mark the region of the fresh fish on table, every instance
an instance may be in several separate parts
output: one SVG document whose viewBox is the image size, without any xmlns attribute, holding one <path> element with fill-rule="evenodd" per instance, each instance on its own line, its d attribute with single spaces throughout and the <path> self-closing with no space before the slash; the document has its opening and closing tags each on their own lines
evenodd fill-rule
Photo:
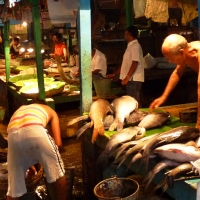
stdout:
<svg viewBox="0 0 200 200">
<path fill-rule="evenodd" d="M 109 156 L 110 157 L 115 157 L 116 160 L 121 154 L 126 152 L 127 149 L 132 147 L 139 143 L 141 139 L 137 140 L 135 140 L 123 143 L 120 147 L 110 151 Z"/>
<path fill-rule="evenodd" d="M 90 120 L 89 119 L 89 115 L 82 115 L 84 116 L 80 116 L 73 119 L 69 121 L 68 120 L 67 126 L 70 126 L 80 121 Z"/>
<path fill-rule="evenodd" d="M 186 162 L 194 161 L 198 159 L 200 159 L 200 149 L 194 146 L 189 146 L 184 144 L 178 143 L 174 143 L 172 144 L 167 144 L 159 147 L 153 150 L 153 153 L 163 158 L 164 158 L 176 161 L 177 162 L 183 163 Z"/>
<path fill-rule="evenodd" d="M 89 116 L 89 117 L 91 121 L 90 123 L 86 125 L 80 130 L 75 134 L 79 136 L 78 137 L 88 128 L 90 124 L 90 128 L 94 126 L 92 137 L 92 143 L 94 143 L 99 134 L 100 135 L 104 135 L 104 131 L 105 131 L 104 127 L 103 122 L 104 117 L 109 113 L 112 113 L 113 111 L 110 104 L 107 100 L 103 99 L 99 99 L 95 101 L 94 101 L 90 107 Z M 82 116 L 68 122 L 68 126 L 79 121 L 83 119 L 87 119 L 87 116 Z M 85 130 L 84 129 L 85 127 Z"/>
<path fill-rule="evenodd" d="M 131 148 L 126 151 L 123 155 L 116 158 L 115 159 L 114 163 L 116 163 L 114 164 L 118 163 L 118 169 L 125 161 L 125 160 L 129 158 L 129 157 L 134 155 L 139 152 L 143 149 L 144 149 L 146 145 L 149 141 L 151 139 L 155 137 L 156 137 L 157 134 L 154 134 L 156 135 L 152 135 L 147 137 L 142 138 L 140 142 Z"/>
<path fill-rule="evenodd" d="M 104 150 L 100 155 L 97 161 L 97 163 L 101 168 L 105 168 L 106 167 L 108 162 L 109 156 L 110 151 L 117 146 L 122 143 L 137 139 L 137 136 L 140 135 L 145 135 L 146 131 L 145 129 L 140 127 L 134 126 L 135 127 L 131 127 L 125 128 L 122 130 L 111 136 Z"/>
<path fill-rule="evenodd" d="M 142 158 L 142 154 L 143 153 L 139 152 L 133 156 L 131 160 L 127 166 L 127 171 L 133 163 Z M 119 164 L 117 168 L 118 170 L 119 166 Z"/>
<path fill-rule="evenodd" d="M 130 114 L 125 120 L 124 122 L 124 126 L 137 126 L 144 117 L 149 114 L 148 112 L 144 111 L 137 109 L 139 110 L 135 110 L 131 113 Z M 109 129 L 109 128 L 114 121 L 114 116 L 112 115 L 107 115 L 104 119 L 104 123 L 103 121 L 105 129 Z"/>
<path fill-rule="evenodd" d="M 111 113 L 113 112 L 111 108 L 110 104 L 107 100 L 103 99 L 99 99 L 92 103 L 92 104 L 90 108 L 89 116 L 91 120 L 91 127 L 94 126 L 93 132 L 92 135 L 92 143 L 94 143 L 98 135 L 104 135 L 104 131 L 105 131 L 103 123 L 103 120 L 107 113 L 108 114 L 110 111 Z"/>
<path fill-rule="evenodd" d="M 188 175 L 186 174 L 192 172 L 193 165 L 189 163 L 184 163 L 176 167 L 168 172 L 166 177 L 164 178 L 162 182 L 157 185 L 154 189 L 154 191 L 155 191 L 160 188 L 162 188 L 164 193 L 166 191 L 168 187 L 173 187 L 174 180 L 177 176 L 182 175 Z"/>
<path fill-rule="evenodd" d="M 91 122 L 89 122 L 85 124 L 80 128 L 79 128 L 75 134 L 76 138 L 78 139 L 83 133 L 84 131 L 85 133 L 85 130 L 91 127 Z"/>
<path fill-rule="evenodd" d="M 190 140 L 196 140 L 199 136 L 199 131 L 197 128 L 188 126 L 179 126 L 181 127 L 174 128 L 170 130 L 157 135 L 157 136 L 149 140 L 144 149 L 143 154 L 143 159 L 145 166 L 146 170 L 148 168 L 149 156 L 154 149 L 160 146 L 171 143 L 178 143 L 187 142 Z"/>
<path fill-rule="evenodd" d="M 124 157 L 128 157 L 129 155 L 128 156 L 128 151 L 129 151 L 131 155 L 131 152 L 129 150 L 135 146 L 142 143 L 142 142 L 146 141 L 156 135 L 156 134 L 149 136 L 146 136 L 138 140 L 131 141 L 124 143 L 118 148 L 114 151 L 110 153 L 109 157 L 111 157 L 115 155 L 115 160 L 116 162 L 114 163 L 118 163 L 122 160 L 120 158 L 118 161 L 118 157 L 119 159 L 121 155 L 123 156 L 127 151 L 127 155 Z"/>
<path fill-rule="evenodd" d="M 114 112 L 115 118 L 112 124 L 110 125 L 109 130 L 110 131 L 114 131 L 117 127 L 117 131 L 121 131 L 122 130 L 124 125 L 124 121 L 130 114 L 132 112 L 137 109 L 138 109 L 138 103 L 133 97 L 129 96 L 126 95 L 126 96 L 119 97 L 113 100 L 111 104 L 112 107 Z"/>
<path fill-rule="evenodd" d="M 156 164 L 152 170 L 148 172 L 148 173 L 145 177 L 143 181 L 143 182 L 145 185 L 145 190 L 146 190 L 153 179 L 157 173 L 161 171 L 163 169 L 169 167 L 175 167 L 181 164 L 178 162 L 173 161 L 168 159 L 165 159 L 161 161 Z"/>
<path fill-rule="evenodd" d="M 152 112 L 154 113 L 150 113 L 143 118 L 138 125 L 138 126 L 143 127 L 147 130 L 150 129 L 162 126 L 164 124 L 170 121 L 170 113 L 168 112 Z"/>
</svg>

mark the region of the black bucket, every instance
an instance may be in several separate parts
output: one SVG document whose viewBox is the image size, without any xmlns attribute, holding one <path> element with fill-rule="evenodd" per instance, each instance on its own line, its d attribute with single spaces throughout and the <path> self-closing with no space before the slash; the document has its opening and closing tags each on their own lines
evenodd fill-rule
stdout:
<svg viewBox="0 0 200 200">
<path fill-rule="evenodd" d="M 113 178 L 106 179 L 102 181 L 95 186 L 94 191 L 95 196 L 97 196 L 99 200 L 136 200 L 138 199 L 139 189 L 139 185 L 135 180 L 127 178 L 115 178 L 117 177 Z"/>
</svg>

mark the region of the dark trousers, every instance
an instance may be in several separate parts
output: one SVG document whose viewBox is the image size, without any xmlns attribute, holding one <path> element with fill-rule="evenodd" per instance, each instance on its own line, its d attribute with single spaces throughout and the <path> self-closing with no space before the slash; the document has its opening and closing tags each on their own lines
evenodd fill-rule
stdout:
<svg viewBox="0 0 200 200">
<path fill-rule="evenodd" d="M 134 98 L 138 101 L 138 107 L 140 108 L 142 103 L 141 100 L 141 94 L 142 82 L 134 81 L 129 81 L 127 85 L 126 86 L 126 94 Z"/>
</svg>

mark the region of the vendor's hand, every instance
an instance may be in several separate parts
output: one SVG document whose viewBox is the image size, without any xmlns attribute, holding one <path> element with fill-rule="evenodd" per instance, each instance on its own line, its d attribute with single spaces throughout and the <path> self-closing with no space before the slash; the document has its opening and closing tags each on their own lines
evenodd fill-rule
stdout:
<svg viewBox="0 0 200 200">
<path fill-rule="evenodd" d="M 52 53 L 48 55 L 51 57 L 54 57 L 54 54 Z"/>
<path fill-rule="evenodd" d="M 130 78 L 127 76 L 126 78 L 122 80 L 121 85 L 127 85 L 127 83 L 128 83 Z"/>
<path fill-rule="evenodd" d="M 149 108 L 150 112 L 152 112 L 154 108 L 155 109 L 159 107 L 159 106 L 165 102 L 165 98 L 161 96 L 162 97 L 160 97 L 156 99 L 150 104 Z"/>
<path fill-rule="evenodd" d="M 115 77 L 115 73 L 111 73 L 113 74 L 107 74 L 107 76 L 105 77 L 110 78 L 114 78 Z"/>
</svg>

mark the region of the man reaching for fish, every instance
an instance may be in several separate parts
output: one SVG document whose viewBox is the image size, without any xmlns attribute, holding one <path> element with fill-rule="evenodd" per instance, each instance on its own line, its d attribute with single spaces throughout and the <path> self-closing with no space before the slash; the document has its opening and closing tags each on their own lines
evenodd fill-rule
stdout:
<svg viewBox="0 0 200 200">
<path fill-rule="evenodd" d="M 157 108 L 165 102 L 170 94 L 176 86 L 180 80 L 187 67 L 188 66 L 196 72 L 199 73 L 200 67 L 199 68 L 200 62 L 200 41 L 195 41 L 188 43 L 186 39 L 182 36 L 177 34 L 170 34 L 164 41 L 162 45 L 162 52 L 169 62 L 177 64 L 176 68 L 175 69 L 172 73 L 169 80 L 167 85 L 162 95 L 158 98 L 153 101 L 150 105 L 150 111 L 151 111 L 155 108 Z M 197 79 L 198 87 L 198 91 L 197 89 L 198 97 L 198 112 L 196 126 L 199 130 L 200 128 L 200 76 L 198 76 L 198 81 Z"/>
</svg>

